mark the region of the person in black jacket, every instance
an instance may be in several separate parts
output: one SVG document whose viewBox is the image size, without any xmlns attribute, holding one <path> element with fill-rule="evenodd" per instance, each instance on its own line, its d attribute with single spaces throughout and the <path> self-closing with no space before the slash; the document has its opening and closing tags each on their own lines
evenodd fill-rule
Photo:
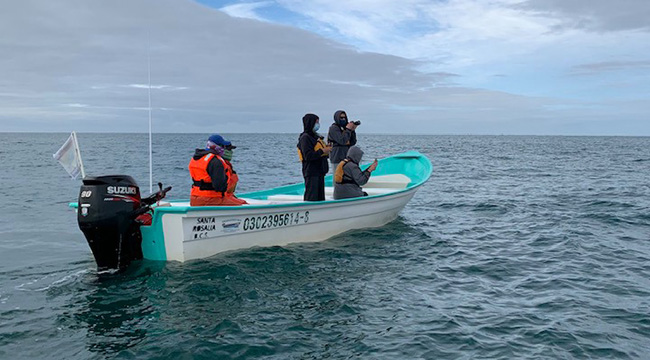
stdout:
<svg viewBox="0 0 650 360">
<path fill-rule="evenodd" d="M 317 133 L 320 126 L 319 117 L 314 114 L 308 113 L 303 118 L 303 131 L 300 135 L 297 147 L 300 160 L 302 163 L 302 171 L 305 183 L 304 201 L 325 201 L 324 178 L 329 169 L 328 160 L 328 156 L 332 148 L 323 142 L 323 137 Z"/>
</svg>

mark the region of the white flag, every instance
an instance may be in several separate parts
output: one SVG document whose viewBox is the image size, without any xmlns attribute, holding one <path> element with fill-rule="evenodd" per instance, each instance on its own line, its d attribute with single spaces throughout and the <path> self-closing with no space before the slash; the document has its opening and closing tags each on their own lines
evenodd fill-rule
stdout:
<svg viewBox="0 0 650 360">
<path fill-rule="evenodd" d="M 70 175 L 74 180 L 81 174 L 85 178 L 83 167 L 76 137 L 76 135 L 73 131 L 70 136 L 59 150 L 53 155 L 54 159 L 58 161 Z"/>
</svg>

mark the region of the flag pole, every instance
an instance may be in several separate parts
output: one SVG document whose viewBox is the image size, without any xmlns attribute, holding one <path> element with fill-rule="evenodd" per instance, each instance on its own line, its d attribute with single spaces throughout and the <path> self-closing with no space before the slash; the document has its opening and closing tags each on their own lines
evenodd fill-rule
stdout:
<svg viewBox="0 0 650 360">
<path fill-rule="evenodd" d="M 72 133 L 75 145 L 75 148 L 76 154 L 79 160 L 81 173 L 82 177 L 82 181 L 85 177 L 85 172 L 81 156 L 80 152 L 77 138 L 76 133 L 74 130 Z"/>
</svg>

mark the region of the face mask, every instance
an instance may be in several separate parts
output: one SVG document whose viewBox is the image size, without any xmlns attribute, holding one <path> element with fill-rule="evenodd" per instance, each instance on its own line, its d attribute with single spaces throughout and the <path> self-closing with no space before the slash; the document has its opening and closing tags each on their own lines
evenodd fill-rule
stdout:
<svg viewBox="0 0 650 360">
<path fill-rule="evenodd" d="M 315 132 L 319 130 L 320 126 L 320 125 L 319 123 L 315 123 L 314 127 L 313 128 L 313 129 Z"/>
<path fill-rule="evenodd" d="M 231 150 L 224 150 L 222 157 L 224 159 L 228 161 L 231 161 L 233 156 L 233 151 Z"/>
</svg>

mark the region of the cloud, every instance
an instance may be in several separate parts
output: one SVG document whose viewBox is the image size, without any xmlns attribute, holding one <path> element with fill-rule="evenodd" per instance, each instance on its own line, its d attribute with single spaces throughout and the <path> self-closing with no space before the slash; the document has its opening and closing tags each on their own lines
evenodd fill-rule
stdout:
<svg viewBox="0 0 650 360">
<path fill-rule="evenodd" d="M 351 0 L 343 3 L 323 0 L 306 1 L 288 0 L 276 0 L 274 6 L 284 8 L 311 20 L 303 28 L 317 32 L 336 40 L 351 44 L 363 50 L 391 54 L 409 58 L 444 59 L 448 52 L 469 43 L 478 44 L 487 40 L 498 40 L 510 45 L 515 44 L 528 48 L 532 45 L 539 43 L 539 39 L 551 29 L 561 23 L 560 19 L 540 15 L 538 11 L 525 11 L 520 5 L 523 1 L 503 0 L 484 1 L 468 0 L 440 1 L 418 0 L 406 0 L 398 2 L 387 0 L 379 0 L 371 2 L 363 0 Z M 264 19 L 271 22 L 279 20 L 255 11 L 261 8 L 248 3 L 231 6 L 245 6 L 250 9 L 249 16 L 256 19 Z M 265 8 L 271 7 L 270 2 L 265 2 Z M 316 29 L 317 24 L 321 25 L 321 29 Z"/>
<path fill-rule="evenodd" d="M 512 83 L 530 73 L 528 58 L 544 58 L 544 63 L 559 64 L 557 53 L 571 53 L 558 45 L 558 39 L 578 43 L 578 31 L 552 32 L 562 21 L 540 15 L 538 10 L 516 8 L 521 1 L 496 0 L 485 2 L 464 0 L 436 2 L 417 0 L 368 2 L 357 0 L 343 3 L 283 1 L 224 6 L 224 12 L 187 0 L 109 2 L 98 0 L 64 0 L 53 2 L 26 0 L 7 5 L 0 14 L 0 52 L 0 102 L 2 131 L 147 131 L 148 57 L 151 64 L 151 89 L 155 132 L 300 132 L 303 113 L 314 112 L 328 120 L 336 109 L 345 108 L 353 117 L 363 119 L 363 132 L 460 133 L 559 133 L 575 131 L 575 127 L 565 127 L 562 119 L 569 117 L 587 127 L 591 118 L 614 114 L 617 100 L 601 104 L 608 112 L 590 105 L 589 101 L 552 95 L 558 90 L 535 94 L 526 93 L 524 86 L 541 90 L 545 85 L 525 80 L 518 89 Z M 300 18 L 319 19 L 311 25 L 322 24 L 325 36 L 303 29 L 256 20 L 267 19 L 273 4 L 280 4 Z M 646 104 L 625 99 L 629 114 L 648 112 Z M 564 65 L 563 70 L 589 62 L 577 58 Z M 550 78 L 544 69 L 531 72 L 541 79 Z M 640 123 L 634 133 L 650 132 L 649 126 Z M 337 40 L 346 37 L 368 46 Z M 602 62 L 636 60 L 603 58 Z M 616 44 L 618 38 L 611 36 L 605 43 Z M 554 49 L 544 54 L 534 53 L 540 49 Z M 255 19 L 229 16 L 226 12 Z M 593 37 L 589 44 L 604 40 Z"/>
<path fill-rule="evenodd" d="M 247 18 L 252 19 L 263 20 L 263 18 L 257 14 L 259 10 L 273 3 L 269 1 L 263 1 L 261 2 L 244 3 L 238 4 L 234 4 L 226 6 L 220 8 L 220 10 L 233 17 Z"/>
<path fill-rule="evenodd" d="M 186 90 L 190 88 L 182 86 L 160 85 L 138 84 L 130 84 L 128 85 L 122 85 L 122 87 L 132 88 L 139 89 L 145 89 L 166 90 L 176 91 L 179 90 Z"/>
<path fill-rule="evenodd" d="M 644 32 L 650 23 L 646 21 L 650 2 L 627 0 L 622 4 L 604 0 L 565 1 L 555 0 L 494 0 L 488 1 L 466 0 L 439 1 L 421 0 L 406 0 L 398 2 L 387 0 L 368 1 L 364 0 L 350 0 L 342 3 L 323 0 L 304 1 L 292 0 L 264 1 L 264 7 L 246 3 L 236 5 L 251 8 L 249 17 L 298 26 L 365 51 L 394 55 L 426 62 L 421 69 L 431 71 L 459 73 L 485 71 L 498 74 L 509 63 L 531 62 L 530 57 L 546 54 L 550 57 L 560 58 L 567 49 L 582 51 L 585 55 L 573 54 L 579 64 L 581 57 L 605 56 L 626 58 L 639 51 L 639 47 L 650 41 L 650 33 Z M 282 8 L 309 20 L 300 22 L 272 16 L 271 8 Z M 479 85 L 482 79 L 472 84 L 473 76 L 465 76 L 465 85 Z M 598 44 L 605 45 L 602 50 L 597 49 Z M 599 33 L 592 33 L 595 28 L 601 29 Z"/>
<path fill-rule="evenodd" d="M 565 27 L 580 28 L 592 31 L 616 31 L 633 30 L 650 31 L 650 2 L 643 0 L 620 0 L 616 1 L 604 0 L 528 0 L 520 4 L 519 8 L 524 9 L 560 19 Z"/>
<path fill-rule="evenodd" d="M 642 69 L 640 70 L 650 69 L 650 60 L 645 61 L 613 61 L 585 64 L 581 64 L 574 67 L 573 66 L 572 73 L 578 75 L 589 75 L 600 74 L 604 72 L 625 71 Z"/>
</svg>

